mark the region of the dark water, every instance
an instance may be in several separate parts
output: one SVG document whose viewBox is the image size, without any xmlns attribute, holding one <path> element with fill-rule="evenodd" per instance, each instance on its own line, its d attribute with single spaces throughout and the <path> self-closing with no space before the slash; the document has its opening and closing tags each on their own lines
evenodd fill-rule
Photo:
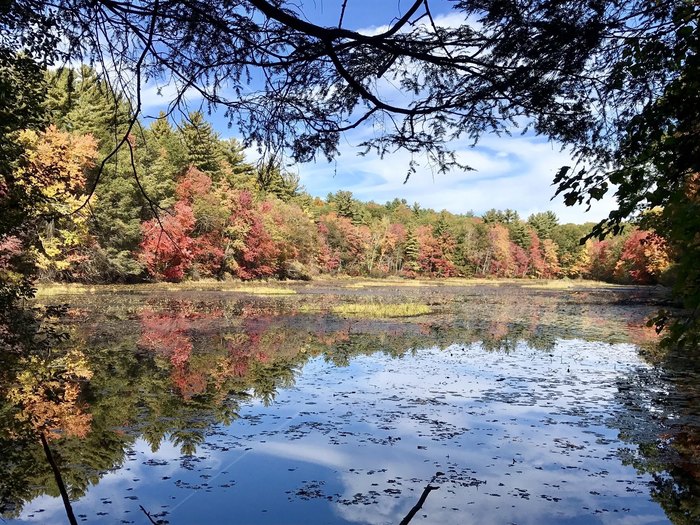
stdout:
<svg viewBox="0 0 700 525">
<path fill-rule="evenodd" d="M 267 524 L 400 524 L 428 486 L 433 487 L 411 524 L 492 524 L 700 523 L 700 383 L 692 357 L 657 354 L 653 335 L 641 325 L 653 308 L 654 297 L 634 290 L 568 292 L 482 287 L 409 290 L 365 290 L 302 288 L 293 296 L 260 297 L 229 293 L 109 293 L 71 298 L 69 357 L 60 380 L 65 392 L 75 385 L 80 396 L 30 403 L 22 398 L 40 397 L 28 376 L 42 376 L 42 363 L 7 361 L 6 382 L 33 386 L 5 391 L 0 476 L 3 516 L 10 523 L 66 523 L 66 513 L 36 435 L 21 430 L 27 410 L 51 412 L 50 443 L 79 520 L 89 523 L 149 523 L 149 518 L 175 524 L 206 523 Z M 430 304 L 435 313 L 406 319 L 343 318 L 331 313 L 334 305 L 349 302 L 407 302 Z"/>
</svg>

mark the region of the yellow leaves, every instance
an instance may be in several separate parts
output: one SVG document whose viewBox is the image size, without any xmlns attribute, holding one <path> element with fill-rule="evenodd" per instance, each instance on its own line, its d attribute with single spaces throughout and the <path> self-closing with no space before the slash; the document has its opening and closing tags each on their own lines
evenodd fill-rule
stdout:
<svg viewBox="0 0 700 525">
<path fill-rule="evenodd" d="M 7 400 L 19 409 L 15 416 L 18 422 L 29 426 L 31 430 L 45 434 L 50 439 L 65 436 L 84 437 L 89 432 L 92 416 L 84 411 L 84 405 L 81 401 L 81 383 L 91 378 L 92 374 L 84 354 L 75 348 L 58 358 L 42 358 L 35 356 L 24 358 L 20 363 L 22 370 L 16 377 L 15 384 L 10 387 L 7 393 Z"/>
<path fill-rule="evenodd" d="M 25 154 L 17 175 L 17 184 L 26 188 L 27 194 L 32 195 L 38 193 L 49 201 L 61 199 L 65 196 L 78 194 L 83 191 L 86 180 L 86 171 L 94 166 L 98 154 L 96 140 L 90 135 L 76 135 L 61 131 L 52 125 L 45 132 L 39 133 L 33 130 L 20 131 L 18 140 L 25 150 Z"/>
<path fill-rule="evenodd" d="M 85 257 L 80 249 L 92 245 L 86 217 L 73 214 L 83 201 L 87 171 L 94 166 L 98 154 L 96 140 L 90 135 L 77 135 L 58 130 L 55 126 L 51 126 L 44 132 L 25 130 L 19 133 L 19 140 L 25 151 L 23 158 L 14 176 L 17 187 L 22 188 L 26 200 L 31 203 L 30 208 L 41 228 L 39 235 L 39 244 L 33 247 L 37 265 L 50 278 L 55 278 L 55 273 L 65 271 L 78 266 Z M 51 220 L 44 222 L 41 216 L 52 216 Z"/>
<path fill-rule="evenodd" d="M 567 277 L 574 278 L 582 278 L 589 272 L 592 260 L 591 251 L 592 241 L 588 240 L 583 246 L 579 247 L 575 259 L 571 264 L 566 273 Z"/>
<path fill-rule="evenodd" d="M 46 256 L 50 258 L 53 258 L 59 255 L 62 252 L 58 246 L 59 243 L 58 238 L 54 237 L 47 239 L 42 238 L 42 243 Z"/>
</svg>

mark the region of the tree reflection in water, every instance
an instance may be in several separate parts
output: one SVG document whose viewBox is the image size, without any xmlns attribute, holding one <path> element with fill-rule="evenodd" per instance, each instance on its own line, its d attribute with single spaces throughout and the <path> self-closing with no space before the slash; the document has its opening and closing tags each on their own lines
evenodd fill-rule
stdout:
<svg viewBox="0 0 700 525">
<path fill-rule="evenodd" d="M 216 424 L 231 425 L 238 417 L 242 404 L 255 400 L 270 406 L 279 390 L 293 387 L 297 373 L 309 359 L 320 357 L 339 366 L 347 366 L 355 357 L 380 352 L 397 358 L 422 348 L 466 347 L 475 342 L 488 352 L 513 352 L 520 344 L 548 353 L 562 337 L 600 340 L 607 336 L 618 342 L 650 338 L 636 323 L 624 324 L 621 316 L 605 314 L 585 303 L 589 298 L 548 300 L 523 312 L 522 302 L 496 301 L 470 315 L 460 302 L 453 316 L 427 316 L 407 320 L 345 319 L 322 312 L 302 314 L 270 300 L 178 299 L 169 296 L 152 298 L 129 308 L 127 314 L 104 318 L 86 313 L 71 321 L 71 340 L 63 346 L 55 346 L 47 356 L 3 356 L 2 431 L 0 438 L 0 492 L 2 516 L 9 518 L 20 516 L 24 503 L 44 494 L 59 495 L 50 468 L 37 441 L 37 431 L 48 437 L 71 500 L 79 500 L 104 474 L 122 466 L 139 436 L 156 452 L 166 442 L 176 446 L 184 456 L 194 456 Z M 619 380 L 618 394 L 624 409 L 610 421 L 620 428 L 620 439 L 630 445 L 624 458 L 640 472 L 652 473 L 655 483 L 651 493 L 675 524 L 697 523 L 700 516 L 698 393 L 700 382 L 691 361 L 670 354 L 659 368 L 645 369 Z M 567 311 L 565 321 L 555 320 L 553 312 Z"/>
<path fill-rule="evenodd" d="M 670 350 L 655 368 L 639 370 L 618 380 L 618 395 L 624 410 L 610 421 L 620 431 L 619 438 L 630 446 L 622 451 L 623 461 L 633 466 L 639 473 L 646 473 L 652 475 L 651 497 L 661 505 L 669 519 L 676 525 L 691 525 L 700 523 L 700 361 L 697 354 L 686 350 L 682 352 Z"/>
</svg>

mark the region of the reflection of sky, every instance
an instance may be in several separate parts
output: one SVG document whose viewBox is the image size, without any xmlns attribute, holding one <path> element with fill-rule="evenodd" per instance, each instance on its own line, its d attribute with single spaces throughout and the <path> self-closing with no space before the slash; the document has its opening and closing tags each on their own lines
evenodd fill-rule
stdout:
<svg viewBox="0 0 700 525">
<path fill-rule="evenodd" d="M 478 524 L 601 523 L 646 524 L 667 522 L 660 508 L 648 499 L 648 479 L 617 460 L 617 433 L 605 425 L 617 407 L 615 379 L 631 368 L 641 366 L 634 346 L 574 341 L 559 341 L 551 353 L 536 351 L 522 345 L 509 354 L 485 351 L 478 345 L 423 350 L 396 360 L 379 354 L 354 359 L 348 367 L 338 369 L 318 358 L 308 363 L 292 389 L 280 392 L 273 406 L 254 403 L 240 409 L 243 418 L 226 427 L 214 427 L 194 457 L 181 458 L 177 450 L 165 444 L 156 454 L 140 439 L 121 470 L 107 474 L 75 506 L 76 514 L 85 516 L 88 523 L 145 523 L 139 504 L 155 515 L 166 509 L 170 523 L 305 524 L 347 523 L 398 524 L 437 472 L 443 472 L 434 482 L 441 488 L 432 492 L 412 523 Z M 60 500 L 43 497 L 25 505 L 24 520 L 45 523 L 64 523 Z"/>
</svg>

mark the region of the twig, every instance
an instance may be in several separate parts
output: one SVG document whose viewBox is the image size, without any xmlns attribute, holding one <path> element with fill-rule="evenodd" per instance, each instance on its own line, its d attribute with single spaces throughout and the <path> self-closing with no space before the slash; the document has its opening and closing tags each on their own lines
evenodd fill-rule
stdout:
<svg viewBox="0 0 700 525">
<path fill-rule="evenodd" d="M 140 508 L 147 517 L 152 524 L 155 525 L 160 525 L 160 522 L 157 522 L 152 518 L 150 513 L 141 505 L 139 505 Z"/>
<path fill-rule="evenodd" d="M 400 523 L 399 525 L 407 525 L 413 518 L 417 512 L 421 509 L 431 491 L 437 490 L 440 487 L 431 485 L 435 480 L 435 479 L 444 474 L 441 472 L 437 472 L 433 477 L 430 482 L 425 488 L 418 501 Z"/>
</svg>

